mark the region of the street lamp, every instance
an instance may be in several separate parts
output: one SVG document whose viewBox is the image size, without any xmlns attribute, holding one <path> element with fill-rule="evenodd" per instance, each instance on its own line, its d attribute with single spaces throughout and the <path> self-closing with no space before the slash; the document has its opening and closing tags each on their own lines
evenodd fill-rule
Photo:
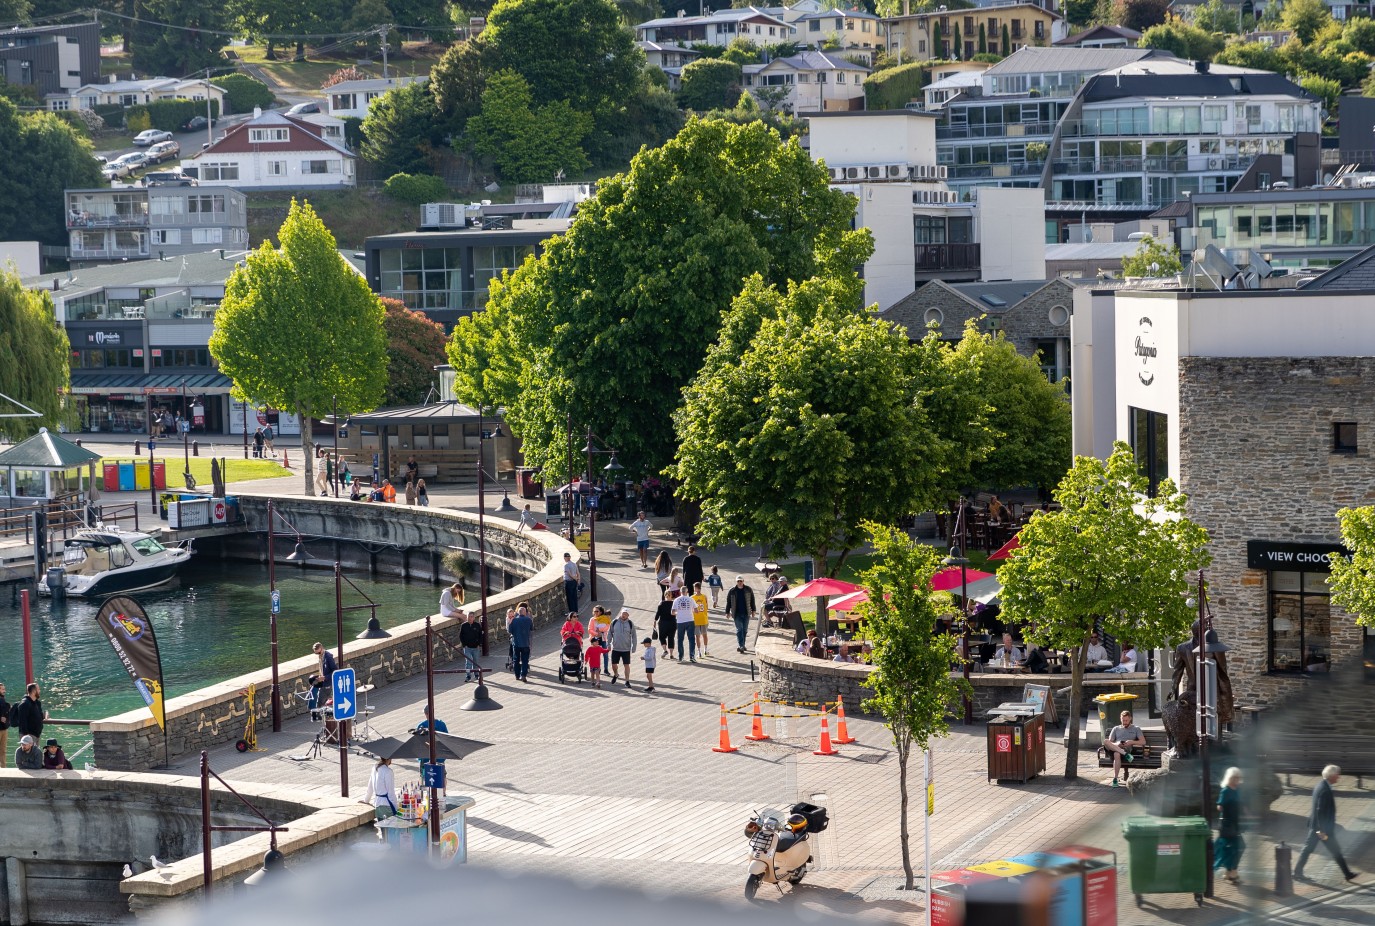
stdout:
<svg viewBox="0 0 1375 926">
<path fill-rule="evenodd" d="M 271 692 L 272 732 L 281 732 L 282 716 L 278 665 L 277 615 L 280 609 L 280 599 L 275 586 L 275 528 L 274 517 L 280 517 L 291 529 L 296 537 L 295 550 L 284 560 L 295 563 L 305 563 L 311 559 L 302 542 L 301 535 L 286 517 L 276 510 L 273 499 L 267 499 L 268 566 L 270 591 L 270 644 L 272 683 Z"/>
<path fill-rule="evenodd" d="M 1213 818 L 1209 741 L 1218 738 L 1219 726 L 1217 705 L 1218 671 L 1217 661 L 1209 656 L 1229 651 L 1212 626 L 1212 616 L 1207 604 L 1207 590 L 1205 574 L 1201 569 L 1198 575 L 1198 597 L 1185 603 L 1198 606 L 1198 617 L 1194 623 L 1192 655 L 1197 659 L 1195 677 L 1196 699 L 1196 733 L 1198 738 L 1201 780 L 1202 814 L 1210 824 Z M 1210 835 L 1207 842 L 1206 859 L 1206 896 L 1213 897 L 1214 887 L 1213 864 L 1214 846 Z"/>
<path fill-rule="evenodd" d="M 186 380 L 182 378 L 181 383 L 181 388 L 183 403 L 182 421 L 181 426 L 184 450 L 184 481 L 187 489 L 195 489 L 195 481 L 190 472 L 189 465 L 189 448 L 190 412 L 187 402 Z"/>
<path fill-rule="evenodd" d="M 334 573 L 337 644 L 336 661 L 336 669 L 342 670 L 345 666 L 344 661 L 344 643 L 343 620 L 345 611 L 370 609 L 372 617 L 369 623 L 369 633 L 377 622 L 376 614 L 377 604 L 350 580 L 343 576 L 340 563 L 337 559 L 334 564 Z M 341 797 L 348 798 L 347 741 L 347 721 L 337 721 L 341 782 Z M 345 581 L 368 603 L 345 607 L 342 602 L 342 589 Z"/>
<path fill-rule="evenodd" d="M 942 565 L 949 567 L 959 566 L 961 571 L 961 651 L 963 676 L 967 683 L 962 697 L 964 724 L 973 724 L 973 705 L 968 693 L 968 681 L 970 677 L 970 633 L 968 620 L 967 569 L 970 561 L 963 555 L 959 546 L 950 547 L 949 555 L 942 560 Z M 963 513 L 961 513 L 961 524 L 963 520 Z"/>
<path fill-rule="evenodd" d="M 334 455 L 330 469 L 332 476 L 333 491 L 335 499 L 339 497 L 339 438 L 338 405 L 337 394 L 331 398 L 333 403 L 332 412 L 332 424 L 334 443 Z"/>
<path fill-rule="evenodd" d="M 597 601 L 595 535 L 595 525 L 600 508 L 594 487 L 589 503 L 588 521 L 589 529 L 589 601 Z M 590 481 L 592 470 L 592 454 L 609 454 L 610 460 L 602 471 L 613 473 L 624 470 L 623 466 L 619 464 L 615 450 L 600 450 L 594 444 L 594 439 L 599 440 L 588 425 L 586 436 L 586 443 L 582 450 L 587 455 L 587 473 Z"/>
<path fill-rule="evenodd" d="M 487 609 L 488 575 L 486 560 L 485 527 L 485 473 L 483 443 L 503 436 L 500 423 L 489 433 L 484 430 L 483 409 L 480 402 L 477 407 L 478 415 L 478 425 L 479 451 L 477 455 L 478 509 L 479 576 L 482 634 L 482 654 L 487 656 L 489 651 Z"/>
<path fill-rule="evenodd" d="M 391 638 L 392 634 L 385 630 L 381 627 L 378 619 L 375 615 L 369 619 L 366 629 L 358 634 L 356 639 L 361 640 L 367 640 Z"/>
</svg>

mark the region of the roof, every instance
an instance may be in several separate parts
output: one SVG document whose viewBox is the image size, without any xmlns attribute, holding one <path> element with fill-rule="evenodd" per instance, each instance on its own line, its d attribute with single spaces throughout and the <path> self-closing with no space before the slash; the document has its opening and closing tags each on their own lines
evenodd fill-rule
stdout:
<svg viewBox="0 0 1375 926">
<path fill-rule="evenodd" d="M 1102 260 L 1100 261 L 1120 260 L 1136 253 L 1140 247 L 1141 241 L 1129 241 L 1125 242 L 1087 242 L 1052 244 L 1046 246 L 1046 263 L 1054 261 Z"/>
<path fill-rule="evenodd" d="M 1350 292 L 1375 290 L 1375 245 L 1361 251 L 1337 266 L 1298 288 L 1307 291 Z"/>
<path fill-rule="evenodd" d="M 806 14 L 798 18 L 798 22 L 813 20 L 830 19 L 837 18 L 879 20 L 878 16 L 862 9 L 852 9 L 848 10 L 833 9 L 819 12 Z"/>
<path fill-rule="evenodd" d="M 195 154 L 193 160 L 212 154 L 216 155 L 261 152 L 268 149 L 274 152 L 295 153 L 306 151 L 325 151 L 351 158 L 357 157 L 345 147 L 323 137 L 319 125 L 277 112 L 264 112 L 254 118 L 230 128 L 227 132 L 208 147 Z M 286 127 L 291 130 L 289 142 L 283 143 L 259 144 L 250 141 L 249 128 Z"/>
<path fill-rule="evenodd" d="M 62 470 L 100 460 L 101 456 L 41 427 L 38 433 L 0 453 L 0 466 L 30 469 L 51 469 Z"/>
<path fill-rule="evenodd" d="M 988 314 L 1002 314 L 1013 308 L 1030 296 L 1050 286 L 1058 284 L 1070 287 L 1067 282 L 1057 279 L 1033 280 L 953 284 L 938 280 L 928 283 L 881 313 L 879 317 L 892 324 L 906 328 L 910 337 L 918 337 L 927 328 L 926 311 L 934 297 L 938 299 L 940 293 L 949 293 L 962 300 L 978 311 Z"/>
<path fill-rule="evenodd" d="M 1202 63 L 1204 70 L 1194 63 L 1167 55 L 1147 58 L 1104 69 L 1088 80 L 1083 92 L 1084 103 L 1137 97 L 1204 98 L 1225 98 L 1254 95 L 1279 95 L 1316 102 L 1317 97 L 1281 75 L 1262 70 L 1224 65 Z M 1140 51 L 1119 49 L 1100 49 L 1104 51 Z M 1077 49 L 1081 51 L 1100 51 L 1096 49 Z"/>
<path fill-rule="evenodd" d="M 131 92 L 143 92 L 157 89 L 174 88 L 183 82 L 183 80 L 165 77 L 156 77 L 136 80 L 119 80 L 111 82 L 86 84 L 79 88 L 75 93 L 87 90 L 116 93 Z"/>
<path fill-rule="evenodd" d="M 707 15 L 699 16 L 685 16 L 663 17 L 644 22 L 635 26 L 636 30 L 652 28 L 665 28 L 677 25 L 697 25 L 721 22 L 738 22 L 758 18 L 766 19 L 784 27 L 791 28 L 784 20 L 756 7 L 718 9 Z"/>
<path fill-rule="evenodd" d="M 869 73 L 871 68 L 856 64 L 837 54 L 815 51 L 803 51 L 793 56 L 777 58 L 759 67 L 754 73 L 772 68 L 777 65 L 786 66 L 798 71 L 842 70 Z"/>
<path fill-rule="evenodd" d="M 364 414 L 355 413 L 347 417 L 355 424 L 393 425 L 474 419 L 479 415 L 477 410 L 457 402 L 438 402 L 429 404 L 393 407 L 380 409 Z"/>
<path fill-rule="evenodd" d="M 1192 216 L 1192 203 L 1190 199 L 1186 198 L 1171 203 L 1161 208 L 1148 217 L 1152 218 L 1187 218 Z"/>
<path fill-rule="evenodd" d="M 1152 49 L 1056 47 L 1025 46 L 988 69 L 985 74 L 997 77 L 1021 74 L 1055 72 L 1099 72 L 1150 57 L 1155 58 L 1163 57 L 1173 59 L 1171 54 Z"/>
<path fill-rule="evenodd" d="M 424 76 L 405 76 L 407 77 L 379 78 L 343 81 L 322 89 L 326 93 L 341 93 L 391 89 L 419 82 L 425 82 L 428 78 Z"/>
<path fill-rule="evenodd" d="M 106 392 L 110 391 L 136 393 L 144 392 L 171 393 L 180 393 L 183 383 L 189 395 L 210 393 L 227 394 L 233 384 L 227 375 L 219 372 L 191 373 L 168 373 L 148 374 L 132 372 L 98 372 L 76 371 L 71 375 L 73 393 Z"/>
<path fill-rule="evenodd" d="M 927 85 L 922 89 L 925 91 L 947 89 L 959 89 L 982 85 L 983 72 L 970 71 L 968 72 L 957 72 Z"/>
<path fill-rule="evenodd" d="M 804 114 L 808 120 L 820 119 L 890 117 L 906 117 L 911 118 L 934 119 L 940 118 L 939 114 L 923 110 L 901 109 L 894 110 L 843 110 L 819 112 L 809 112 Z"/>
<path fill-rule="evenodd" d="M 59 280 L 59 289 L 51 294 L 56 298 L 65 298 L 113 287 L 155 288 L 222 285 L 246 252 L 225 249 L 223 260 L 219 251 L 215 250 L 172 257 L 164 260 L 142 260 L 101 265 L 75 270 L 66 275 L 43 274 L 20 281 L 26 288 L 50 290 L 53 279 Z"/>
<path fill-rule="evenodd" d="M 1052 44 L 1059 46 L 1075 46 L 1084 41 L 1094 41 L 1104 39 L 1120 38 L 1134 44 L 1141 38 L 1142 33 L 1124 26 L 1109 24 L 1102 24 L 1080 32 L 1058 41 Z"/>
<path fill-rule="evenodd" d="M 885 18 L 890 22 L 936 16 L 953 16 L 958 13 L 962 14 L 968 12 L 991 10 L 995 9 L 999 11 L 1015 11 L 1027 8 L 1046 15 L 1053 19 L 1063 19 L 1062 15 L 1054 10 L 1048 9 L 1034 0 L 1023 0 L 1023 2 L 1010 3 L 999 1 L 988 4 L 980 4 L 973 7 L 954 10 L 942 10 L 934 8 L 908 14 L 902 14 Z"/>
<path fill-rule="evenodd" d="M 987 312 L 1004 312 L 1046 285 L 1048 280 L 1038 280 L 962 283 L 946 284 L 951 289 L 957 292 Z"/>
<path fill-rule="evenodd" d="M 697 56 L 701 54 L 699 50 L 676 44 L 677 43 L 659 42 L 653 42 L 640 40 L 635 43 L 642 51 L 653 51 L 677 53 Z"/>
</svg>

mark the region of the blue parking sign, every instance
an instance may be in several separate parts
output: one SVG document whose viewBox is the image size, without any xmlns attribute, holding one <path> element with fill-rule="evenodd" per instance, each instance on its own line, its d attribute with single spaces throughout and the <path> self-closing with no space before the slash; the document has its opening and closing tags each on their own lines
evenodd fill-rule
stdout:
<svg viewBox="0 0 1375 926">
<path fill-rule="evenodd" d="M 428 788 L 441 789 L 445 787 L 445 767 L 441 762 L 432 763 L 423 760 L 421 764 L 422 786 Z"/>
<path fill-rule="evenodd" d="M 355 670 L 350 668 L 336 670 L 332 675 L 333 701 L 333 719 L 337 721 L 345 721 L 354 719 L 356 715 L 355 686 Z"/>
</svg>

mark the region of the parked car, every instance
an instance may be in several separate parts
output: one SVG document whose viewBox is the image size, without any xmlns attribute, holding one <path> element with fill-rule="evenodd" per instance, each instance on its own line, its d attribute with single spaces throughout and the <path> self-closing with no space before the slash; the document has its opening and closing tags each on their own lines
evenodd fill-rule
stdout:
<svg viewBox="0 0 1375 926">
<path fill-rule="evenodd" d="M 181 151 L 180 144 L 174 140 L 160 142 L 150 147 L 147 153 L 147 159 L 150 163 L 157 164 L 178 157 Z"/>
<path fill-rule="evenodd" d="M 148 164 L 148 158 L 144 152 L 129 152 L 117 158 L 111 163 L 125 165 L 129 173 L 145 168 Z"/>
<path fill-rule="evenodd" d="M 147 187 L 168 186 L 198 186 L 198 181 L 179 170 L 169 170 L 167 171 L 149 171 L 142 178 L 144 183 Z"/>
<path fill-rule="evenodd" d="M 103 167 L 107 163 L 107 159 L 103 156 L 96 154 L 93 157 L 97 164 Z"/>
<path fill-rule="evenodd" d="M 150 129 L 139 133 L 133 140 L 134 146 L 147 147 L 160 142 L 169 141 L 173 138 L 172 133 L 162 130 Z"/>
<path fill-rule="evenodd" d="M 205 128 L 210 124 L 205 116 L 197 115 L 189 119 L 181 125 L 181 130 L 187 132 L 200 130 Z"/>
<path fill-rule="evenodd" d="M 321 112 L 320 104 L 318 102 L 308 101 L 301 103 L 295 104 L 287 110 L 286 115 L 294 115 L 317 114 Z"/>
<path fill-rule="evenodd" d="M 130 174 L 132 169 L 126 164 L 119 161 L 115 161 L 107 164 L 101 170 L 102 175 L 106 180 L 111 181 L 126 177 Z"/>
</svg>

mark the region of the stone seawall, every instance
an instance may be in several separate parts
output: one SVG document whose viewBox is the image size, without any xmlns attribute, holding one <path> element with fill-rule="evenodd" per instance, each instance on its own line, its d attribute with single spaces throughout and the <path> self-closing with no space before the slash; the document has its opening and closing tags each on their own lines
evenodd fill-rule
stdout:
<svg viewBox="0 0 1375 926">
<path fill-rule="evenodd" d="M 477 549 L 476 516 L 456 511 L 398 506 L 368 505 L 324 498 L 276 498 L 273 503 L 305 537 L 342 537 L 411 548 L 439 550 Z M 517 602 L 528 599 L 540 625 L 563 620 L 562 565 L 562 552 L 577 552 L 558 535 L 545 531 L 516 533 L 507 521 L 493 518 L 486 526 L 489 571 L 496 569 L 525 579 L 508 589 L 488 594 L 488 628 L 493 654 L 505 651 L 504 613 Z M 168 747 L 172 760 L 241 738 L 248 710 L 243 692 L 250 684 L 256 687 L 255 711 L 260 729 L 270 729 L 271 668 L 264 668 L 167 701 Z M 345 665 L 356 669 L 359 683 L 380 686 L 424 672 L 424 619 L 390 629 L 392 637 L 378 640 L 345 640 Z M 111 770 L 145 770 L 163 762 L 163 733 L 146 709 L 138 709 L 91 723 L 97 766 Z M 306 712 L 306 703 L 295 695 L 306 693 L 318 663 L 312 655 L 279 663 L 282 717 L 292 717 Z M 457 620 L 434 617 L 436 665 L 452 662 L 457 655 Z M 250 530 L 266 530 L 266 498 L 242 496 L 240 501 Z M 291 552 L 291 544 L 277 543 L 279 557 Z"/>
</svg>

